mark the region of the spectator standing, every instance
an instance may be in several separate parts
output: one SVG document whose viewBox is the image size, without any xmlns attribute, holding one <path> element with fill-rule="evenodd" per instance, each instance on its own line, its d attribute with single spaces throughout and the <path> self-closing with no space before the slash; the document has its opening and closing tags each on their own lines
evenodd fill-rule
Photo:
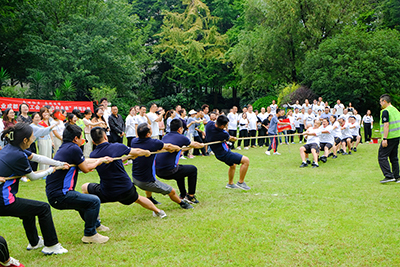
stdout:
<svg viewBox="0 0 400 267">
<path fill-rule="evenodd" d="M 367 111 L 366 115 L 364 115 L 361 123 L 361 127 L 364 127 L 364 130 L 365 142 L 369 142 L 371 141 L 373 125 L 373 118 L 370 110 L 367 110 Z"/>
<path fill-rule="evenodd" d="M 85 157 L 85 158 L 89 158 L 91 153 L 93 149 L 93 144 L 92 139 L 90 133 L 91 129 L 96 126 L 100 126 L 104 123 L 100 121 L 93 123 L 91 120 L 93 114 L 92 113 L 90 109 L 86 109 L 84 113 L 84 117 L 82 120 L 85 126 L 84 131 L 83 131 L 85 135 L 84 135 L 86 139 L 86 143 L 85 143 L 83 152 Z"/>
<path fill-rule="evenodd" d="M 54 146 L 54 154 L 57 152 L 62 143 L 62 138 L 63 132 L 65 128 L 64 123 L 61 121 L 55 116 L 54 115 L 55 114 L 61 110 L 57 109 L 53 112 L 53 121 L 51 121 L 50 126 L 51 126 L 55 125 L 52 131 L 52 134 Z"/>
<path fill-rule="evenodd" d="M 252 105 L 248 105 L 247 118 L 249 122 L 249 137 L 256 137 L 257 131 L 257 117 L 255 113 L 253 111 L 253 107 Z M 255 148 L 256 139 L 251 139 L 251 147 Z M 274 105 L 274 102 L 273 103 Z M 272 110 L 272 107 L 271 108 Z"/>
<path fill-rule="evenodd" d="M 162 112 L 158 114 L 156 113 L 157 109 L 157 106 L 154 102 L 150 107 L 149 113 L 147 113 L 147 116 L 149 120 L 149 123 L 152 129 L 152 134 L 151 138 L 154 139 L 159 139 L 159 127 L 158 122 L 162 120 L 163 114 L 164 116 L 165 111 L 162 111 Z"/>
<path fill-rule="evenodd" d="M 131 107 L 128 115 L 126 118 L 125 125 L 126 123 L 126 132 L 127 142 L 127 146 L 130 147 L 132 139 L 136 137 L 136 127 L 137 123 L 136 118 L 136 111 L 135 107 Z"/>
<path fill-rule="evenodd" d="M 114 104 L 111 108 L 112 114 L 109 116 L 108 121 L 110 129 L 110 142 L 113 143 L 123 143 L 123 137 L 125 134 L 125 123 L 122 117 L 118 112 L 118 107 Z"/>
<path fill-rule="evenodd" d="M 50 158 L 52 157 L 52 148 L 54 145 L 51 134 L 50 135 L 51 129 L 49 130 L 47 134 L 39 136 L 38 144 L 39 154 L 40 155 Z M 44 128 L 48 128 L 51 126 L 49 121 L 50 117 L 50 113 L 46 107 L 42 107 L 39 113 L 41 120 L 38 124 L 40 126 Z M 39 170 L 43 170 L 48 168 L 50 166 L 49 165 L 41 163 L 40 165 L 39 163 Z"/>
<path fill-rule="evenodd" d="M 235 137 L 237 136 L 238 122 L 240 118 L 238 113 L 237 112 L 238 110 L 236 106 L 233 106 L 230 113 L 227 116 L 229 120 L 228 125 L 228 132 L 230 136 L 234 136 Z M 231 149 L 234 149 L 235 147 L 235 142 L 232 142 L 231 145 Z"/>
<path fill-rule="evenodd" d="M 22 103 L 19 107 L 19 114 L 17 118 L 17 123 L 26 123 L 31 124 L 32 122 L 32 118 L 28 115 L 29 109 L 29 108 L 28 104 L 24 103 Z"/>
<path fill-rule="evenodd" d="M 18 122 L 15 119 L 15 113 L 11 108 L 7 108 L 4 112 L 3 115 L 3 119 L 4 129 L 8 129 L 6 128 L 13 126 Z"/>
<path fill-rule="evenodd" d="M 277 110 L 277 105 L 275 100 L 272 100 L 272 104 L 270 105 L 271 111 L 272 114 L 276 114 Z"/>
</svg>

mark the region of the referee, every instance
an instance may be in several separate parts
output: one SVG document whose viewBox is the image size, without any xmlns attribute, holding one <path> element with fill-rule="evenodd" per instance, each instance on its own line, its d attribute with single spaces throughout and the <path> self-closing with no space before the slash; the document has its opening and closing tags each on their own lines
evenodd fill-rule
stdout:
<svg viewBox="0 0 400 267">
<path fill-rule="evenodd" d="M 400 137 L 400 113 L 395 107 L 391 105 L 391 99 L 389 95 L 385 94 L 380 97 L 380 104 L 382 108 L 381 114 L 380 125 L 380 131 L 382 135 L 382 141 L 379 149 L 378 158 L 379 164 L 385 178 L 379 182 L 383 184 L 396 181 L 400 183 L 399 176 L 398 149 Z M 388 159 L 389 158 L 392 165 L 391 169 Z"/>
</svg>

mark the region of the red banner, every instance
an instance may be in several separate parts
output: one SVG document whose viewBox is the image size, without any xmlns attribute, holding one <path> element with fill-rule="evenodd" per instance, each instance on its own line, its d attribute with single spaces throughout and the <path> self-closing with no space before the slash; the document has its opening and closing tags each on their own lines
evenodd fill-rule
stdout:
<svg viewBox="0 0 400 267">
<path fill-rule="evenodd" d="M 278 132 L 283 132 L 285 130 L 291 130 L 291 125 L 279 125 L 278 123 Z M 290 123 L 290 120 L 288 119 L 283 119 L 278 121 L 285 123 Z"/>
<path fill-rule="evenodd" d="M 71 113 L 73 109 L 77 109 L 83 112 L 87 109 L 90 109 L 93 113 L 93 102 L 89 101 L 67 101 L 45 100 L 30 99 L 10 98 L 0 97 L 0 107 L 3 111 L 7 108 L 11 108 L 15 111 L 19 111 L 19 105 L 23 103 L 28 104 L 29 108 L 29 112 L 39 112 L 40 108 L 45 105 L 49 105 L 56 109 L 63 109 Z"/>
</svg>

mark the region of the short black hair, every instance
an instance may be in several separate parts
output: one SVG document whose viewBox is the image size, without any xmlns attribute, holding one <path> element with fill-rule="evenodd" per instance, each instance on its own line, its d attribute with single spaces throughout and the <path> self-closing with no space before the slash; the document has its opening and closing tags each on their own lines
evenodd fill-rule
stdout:
<svg viewBox="0 0 400 267">
<path fill-rule="evenodd" d="M 150 128 L 148 124 L 146 123 L 142 123 L 138 125 L 137 130 L 137 134 L 139 138 L 146 138 L 146 135 L 150 132 Z"/>
<path fill-rule="evenodd" d="M 380 96 L 380 99 L 384 100 L 388 103 L 391 103 L 391 98 L 388 94 L 384 94 Z"/>
<path fill-rule="evenodd" d="M 201 107 L 201 110 L 203 110 L 208 107 L 209 109 L 209 105 L 205 104 L 204 103 Z"/>
<path fill-rule="evenodd" d="M 29 139 L 33 132 L 33 131 L 32 127 L 28 124 L 24 123 L 17 123 L 16 125 L 12 126 L 9 127 L 4 130 L 1 136 L 1 140 L 4 140 L 14 146 L 19 147 L 25 138 Z"/>
<path fill-rule="evenodd" d="M 105 99 L 108 103 L 108 99 L 105 97 L 104 97 L 100 99 L 99 103 L 102 103 Z"/>
<path fill-rule="evenodd" d="M 76 115 L 79 120 L 81 117 L 81 111 L 78 109 L 73 109 L 72 114 Z"/>
<path fill-rule="evenodd" d="M 63 136 L 63 143 L 72 142 L 75 138 L 76 137 L 80 138 L 82 134 L 82 130 L 79 126 L 72 124 L 66 124 L 65 131 L 64 129 Z"/>
<path fill-rule="evenodd" d="M 118 109 L 117 105 L 114 104 L 110 107 L 112 108 L 113 107 L 117 107 Z"/>
<path fill-rule="evenodd" d="M 90 109 L 87 109 L 84 111 L 84 115 L 91 114 L 92 114 L 92 111 Z"/>
<path fill-rule="evenodd" d="M 218 116 L 218 117 L 216 122 L 217 126 L 225 126 L 229 121 L 229 120 L 226 115 L 222 115 Z"/>
<path fill-rule="evenodd" d="M 178 131 L 179 128 L 183 127 L 183 124 L 181 120 L 179 119 L 173 119 L 170 123 L 170 130 L 173 131 Z"/>
<path fill-rule="evenodd" d="M 101 127 L 95 127 L 91 130 L 90 134 L 92 139 L 95 144 L 99 144 L 103 139 L 104 133 L 106 133 L 105 129 Z"/>
<path fill-rule="evenodd" d="M 141 108 L 140 109 L 144 107 L 146 108 L 147 107 L 143 105 L 139 107 Z"/>
</svg>

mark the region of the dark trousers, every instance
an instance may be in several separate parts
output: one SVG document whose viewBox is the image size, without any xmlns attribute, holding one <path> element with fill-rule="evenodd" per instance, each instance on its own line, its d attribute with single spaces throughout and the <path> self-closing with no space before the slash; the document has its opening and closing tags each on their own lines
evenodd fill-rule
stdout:
<svg viewBox="0 0 400 267">
<path fill-rule="evenodd" d="M 110 138 L 109 142 L 112 143 L 123 143 L 123 137 L 120 137 L 117 133 L 113 132 L 110 132 Z"/>
<path fill-rule="evenodd" d="M 399 175 L 398 149 L 400 138 L 394 138 L 392 139 L 388 139 L 387 142 L 387 147 L 382 147 L 382 144 L 380 145 L 378 155 L 378 161 L 381 169 L 385 178 L 400 178 Z M 392 166 L 392 170 L 389 163 L 388 159 L 388 157 L 390 161 Z"/>
<path fill-rule="evenodd" d="M 257 131 L 258 130 L 249 130 L 249 137 L 256 137 Z M 256 139 L 251 139 L 251 146 L 255 146 L 256 142 Z"/>
<path fill-rule="evenodd" d="M 237 130 L 230 130 L 228 131 L 230 136 L 237 137 Z M 236 148 L 235 147 L 235 142 L 230 142 L 232 143 L 230 147 L 232 149 Z"/>
<path fill-rule="evenodd" d="M 276 152 L 278 147 L 278 137 L 271 137 L 269 138 L 270 140 L 270 144 L 268 150 L 269 152 L 272 148 L 274 151 L 275 152 Z M 268 134 L 269 136 L 273 136 L 275 134 Z"/>
<path fill-rule="evenodd" d="M 194 139 L 194 141 L 201 143 L 205 143 L 204 142 L 203 138 L 199 136 L 195 136 Z M 200 155 L 199 149 L 194 149 L 194 151 L 193 155 Z M 202 154 L 202 155 L 206 155 L 205 147 L 201 148 L 200 150 Z"/>
<path fill-rule="evenodd" d="M 50 204 L 43 202 L 34 200 L 19 198 L 15 198 L 15 201 L 11 204 L 6 206 L 0 207 L 0 216 L 5 216 L 18 217 L 22 220 L 26 235 L 30 244 L 33 246 L 37 245 L 39 241 L 38 232 L 36 226 L 36 215 L 38 218 L 39 224 L 43 237 L 45 246 L 52 246 L 58 243 L 58 240 L 53 221 L 51 211 Z"/>
<path fill-rule="evenodd" d="M 131 144 L 132 140 L 136 137 L 127 137 L 127 146 L 130 147 L 131 147 Z"/>
<path fill-rule="evenodd" d="M 304 124 L 300 124 L 299 127 L 296 128 L 296 132 L 301 134 L 302 132 L 303 134 L 304 128 Z M 303 139 L 303 135 L 299 135 L 299 141 L 302 141 Z"/>
<path fill-rule="evenodd" d="M 191 165 L 178 165 L 178 170 L 156 170 L 156 172 L 157 176 L 163 179 L 168 180 L 176 180 L 180 193 L 180 197 L 183 198 L 185 197 L 187 193 L 185 185 L 185 177 L 188 177 L 188 194 L 193 195 L 194 195 L 196 191 L 197 179 L 197 169 L 195 166 Z"/>
<path fill-rule="evenodd" d="M 262 125 L 261 127 L 258 131 L 258 135 L 259 137 L 264 136 L 266 136 L 267 131 L 266 130 Z M 265 144 L 266 138 L 259 138 L 258 141 L 258 146 L 262 147 Z"/>
<path fill-rule="evenodd" d="M 36 154 L 37 152 L 36 146 L 36 142 L 37 141 L 33 142 L 29 148 L 27 150 L 31 152 Z M 38 163 L 37 162 L 29 161 L 30 164 L 33 171 L 37 171 L 38 167 Z"/>
<path fill-rule="evenodd" d="M 294 140 L 294 136 L 293 135 L 289 137 L 287 137 L 289 143 L 289 140 L 290 138 L 290 142 L 292 142 L 293 144 Z M 294 130 L 288 130 L 287 133 L 290 134 L 295 134 L 296 131 Z"/>
<path fill-rule="evenodd" d="M 74 191 L 69 191 L 65 196 L 54 198 L 48 198 L 50 205 L 55 208 L 61 210 L 74 210 L 78 211 L 81 217 L 85 221 L 85 225 L 84 236 L 92 236 L 97 233 L 96 228 L 100 226 L 100 222 L 98 218 L 100 207 L 100 199 L 95 195 L 88 194 L 84 194 Z"/>
<path fill-rule="evenodd" d="M 365 139 L 364 137 L 365 142 L 371 141 L 372 134 L 371 123 L 364 123 L 364 135 Z"/>
<path fill-rule="evenodd" d="M 239 138 L 249 137 L 248 136 L 248 130 L 246 129 L 242 129 L 244 130 L 240 130 L 239 133 Z M 248 147 L 249 145 L 249 140 L 244 140 L 244 147 Z M 243 140 L 238 140 L 238 144 L 239 148 L 241 145 L 241 141 Z"/>
<path fill-rule="evenodd" d="M 0 262 L 5 262 L 10 258 L 9 253 L 9 252 L 6 240 L 1 236 L 0 237 Z"/>
</svg>

